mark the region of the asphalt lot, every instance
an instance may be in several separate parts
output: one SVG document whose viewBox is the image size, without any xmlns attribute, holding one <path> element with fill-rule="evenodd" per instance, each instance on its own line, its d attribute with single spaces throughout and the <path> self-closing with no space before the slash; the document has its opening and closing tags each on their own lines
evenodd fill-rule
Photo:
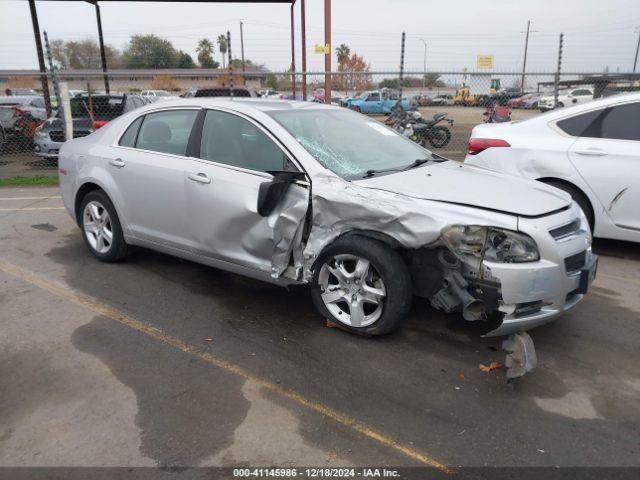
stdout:
<svg viewBox="0 0 640 480">
<path fill-rule="evenodd" d="M 0 466 L 53 466 L 360 465 L 503 466 L 640 466 L 640 250 L 633 244 L 597 242 L 601 257 L 599 275 L 586 299 L 560 320 L 532 332 L 539 359 L 539 369 L 508 387 L 502 368 L 485 374 L 477 366 L 503 360 L 499 339 L 482 339 L 454 316 L 436 312 L 423 302 L 415 302 L 409 322 L 401 332 L 379 339 L 360 338 L 326 326 L 313 307 L 306 288 L 286 290 L 146 250 L 137 250 L 126 263 L 101 264 L 90 255 L 54 188 L 0 188 L 0 408 Z"/>
</svg>

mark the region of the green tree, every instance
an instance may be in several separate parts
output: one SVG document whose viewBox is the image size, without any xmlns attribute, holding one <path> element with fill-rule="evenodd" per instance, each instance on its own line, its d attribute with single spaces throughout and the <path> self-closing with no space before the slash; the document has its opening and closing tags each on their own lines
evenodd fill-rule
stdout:
<svg viewBox="0 0 640 480">
<path fill-rule="evenodd" d="M 338 46 L 335 51 L 336 51 L 337 59 L 339 64 L 343 63 L 348 60 L 351 55 L 351 52 L 350 47 L 343 43 Z"/>
<path fill-rule="evenodd" d="M 135 35 L 131 37 L 130 41 L 123 54 L 124 62 L 127 68 L 135 69 L 142 68 L 170 68 L 175 67 L 178 63 L 178 53 L 170 42 L 155 35 L 151 34 L 149 35 Z"/>
<path fill-rule="evenodd" d="M 94 40 L 88 39 L 77 41 L 70 41 L 66 42 L 60 39 L 55 39 L 50 42 L 51 53 L 54 60 L 61 69 L 97 69 L 101 68 L 101 57 L 99 45 Z M 122 65 L 120 52 L 112 46 L 105 45 L 105 54 L 108 67 L 113 68 L 120 68 Z"/>
<path fill-rule="evenodd" d="M 177 51 L 177 62 L 176 67 L 185 69 L 196 68 L 195 63 L 192 58 L 189 54 L 181 50 Z M 215 67 L 210 68 L 217 68 L 217 66 L 213 66 Z M 216 63 L 218 62 L 213 62 Z"/>
<path fill-rule="evenodd" d="M 223 68 L 226 68 L 225 63 L 225 56 L 227 52 L 228 48 L 227 39 L 226 35 L 222 34 L 217 37 L 217 43 L 219 47 L 219 50 L 222 55 L 222 62 Z"/>
<path fill-rule="evenodd" d="M 199 41 L 197 46 L 196 51 L 198 55 L 198 62 L 202 68 L 219 68 L 219 63 L 214 60 L 212 56 L 214 49 L 214 44 L 209 40 L 204 38 Z"/>
<path fill-rule="evenodd" d="M 444 82 L 440 79 L 440 75 L 436 73 L 428 73 L 424 75 L 424 84 L 426 88 L 436 88 L 445 86 Z"/>
<path fill-rule="evenodd" d="M 278 86 L 278 80 L 275 74 L 271 73 L 268 73 L 266 79 L 266 83 L 267 87 L 271 90 L 277 90 Z"/>
</svg>

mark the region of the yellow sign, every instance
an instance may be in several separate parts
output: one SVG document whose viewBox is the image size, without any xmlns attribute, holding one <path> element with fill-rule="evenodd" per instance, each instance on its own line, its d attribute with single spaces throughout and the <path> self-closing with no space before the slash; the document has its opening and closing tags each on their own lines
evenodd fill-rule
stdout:
<svg viewBox="0 0 640 480">
<path fill-rule="evenodd" d="M 330 44 L 322 45 L 320 45 L 316 44 L 315 47 L 314 52 L 317 54 L 330 54 L 331 50 L 330 48 Z"/>
<path fill-rule="evenodd" d="M 477 68 L 480 69 L 493 69 L 494 61 L 494 56 L 492 55 L 477 55 Z"/>
</svg>

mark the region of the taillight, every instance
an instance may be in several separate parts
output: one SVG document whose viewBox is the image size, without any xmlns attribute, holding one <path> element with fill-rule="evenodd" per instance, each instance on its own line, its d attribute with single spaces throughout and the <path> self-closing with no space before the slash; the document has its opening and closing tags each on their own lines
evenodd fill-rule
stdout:
<svg viewBox="0 0 640 480">
<path fill-rule="evenodd" d="M 93 129 L 96 130 L 102 127 L 108 123 L 108 121 L 101 120 L 97 120 L 93 122 Z"/>
<path fill-rule="evenodd" d="M 472 155 L 477 154 L 489 148 L 496 147 L 510 147 L 510 145 L 507 141 L 500 139 L 473 138 L 472 138 L 468 141 L 468 153 Z"/>
</svg>

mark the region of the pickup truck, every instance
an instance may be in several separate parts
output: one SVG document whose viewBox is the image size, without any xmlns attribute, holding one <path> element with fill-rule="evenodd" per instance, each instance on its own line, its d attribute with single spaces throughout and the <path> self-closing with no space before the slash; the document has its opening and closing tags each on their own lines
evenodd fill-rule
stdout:
<svg viewBox="0 0 640 480">
<path fill-rule="evenodd" d="M 345 103 L 347 107 L 359 112 L 366 114 L 388 114 L 398 101 L 398 93 L 384 90 L 366 91 L 356 98 L 350 99 Z M 409 108 L 409 102 L 406 98 L 402 98 L 401 105 L 406 112 Z"/>
</svg>

